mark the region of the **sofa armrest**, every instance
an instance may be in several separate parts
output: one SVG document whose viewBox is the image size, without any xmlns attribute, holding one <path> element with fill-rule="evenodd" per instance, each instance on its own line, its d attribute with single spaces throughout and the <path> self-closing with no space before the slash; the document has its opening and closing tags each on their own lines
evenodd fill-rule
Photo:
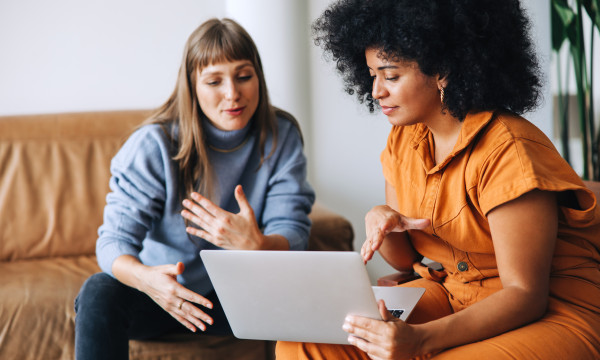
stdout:
<svg viewBox="0 0 600 360">
<path fill-rule="evenodd" d="M 312 222 L 312 226 L 308 246 L 308 250 L 315 251 L 353 251 L 354 232 L 351 223 L 344 217 L 328 209 L 317 202 L 313 207 L 312 211 L 309 216 Z"/>
<path fill-rule="evenodd" d="M 417 279 L 419 276 L 415 272 L 409 271 L 404 272 L 398 272 L 394 273 L 378 278 L 377 283 L 378 286 L 396 286 L 403 283 Z"/>
<path fill-rule="evenodd" d="M 400 271 L 378 278 L 377 283 L 378 286 L 396 286 L 401 284 L 407 282 L 417 279 L 421 277 L 417 272 L 408 270 L 406 271 Z M 428 259 L 424 259 L 424 264 L 429 268 L 435 272 L 438 271 L 443 271 L 443 266 L 439 263 Z"/>
</svg>

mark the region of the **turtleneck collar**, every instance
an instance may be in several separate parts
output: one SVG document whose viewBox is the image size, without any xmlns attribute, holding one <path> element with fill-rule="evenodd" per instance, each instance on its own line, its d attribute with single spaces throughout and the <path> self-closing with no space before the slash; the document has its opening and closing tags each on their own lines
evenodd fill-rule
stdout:
<svg viewBox="0 0 600 360">
<path fill-rule="evenodd" d="M 252 126 L 253 119 L 252 118 L 244 128 L 237 130 L 228 131 L 219 129 L 212 124 L 208 119 L 203 119 L 202 124 L 204 131 L 205 131 L 207 144 L 213 149 L 217 151 L 231 151 L 240 146 L 247 140 L 249 132 Z"/>
</svg>

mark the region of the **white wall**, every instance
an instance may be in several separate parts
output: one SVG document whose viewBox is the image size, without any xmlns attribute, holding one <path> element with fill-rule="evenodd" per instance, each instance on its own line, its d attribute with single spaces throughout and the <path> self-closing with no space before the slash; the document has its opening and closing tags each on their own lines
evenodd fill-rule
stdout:
<svg viewBox="0 0 600 360">
<path fill-rule="evenodd" d="M 359 104 L 355 96 L 351 96 L 344 92 L 342 80 L 334 68 L 334 64 L 325 60 L 321 49 L 313 46 L 310 50 L 311 70 L 312 119 L 311 130 L 312 143 L 314 156 L 311 160 L 313 168 L 312 181 L 318 192 L 319 199 L 329 207 L 345 215 L 352 222 L 355 232 L 355 249 L 359 250 L 365 238 L 364 216 L 373 206 L 384 203 L 384 181 L 379 156 L 386 143 L 388 133 L 391 127 L 386 117 L 380 113 L 371 115 L 365 105 Z M 382 275 L 394 271 L 378 255 L 367 265 L 372 281 Z M 331 1 L 327 0 L 312 0 L 309 12 L 311 23 L 317 18 Z"/>
<path fill-rule="evenodd" d="M 385 116 L 380 114 L 372 115 L 351 96 L 343 92 L 341 80 L 331 63 L 323 60 L 321 50 L 312 44 L 309 27 L 331 1 L 229 0 L 224 1 L 196 0 L 114 0 L 92 1 L 70 0 L 2 0 L 0 6 L 0 115 L 97 110 L 151 108 L 161 105 L 172 91 L 185 42 L 191 31 L 207 18 L 229 16 L 239 21 L 253 36 L 261 54 L 273 103 L 294 113 L 300 120 L 304 130 L 309 163 L 309 177 L 322 203 L 347 217 L 353 224 L 356 234 L 355 246 L 358 250 L 364 240 L 364 216 L 371 207 L 384 202 L 384 181 L 379 160 L 390 126 Z M 543 59 L 549 59 L 549 5 L 536 0 L 524 0 L 525 5 L 530 8 L 536 26 L 534 30 Z M 552 102 L 547 98 L 543 108 L 530 116 L 545 132 L 551 131 L 549 106 Z M 367 265 L 372 279 L 393 271 L 378 257 Z"/>
<path fill-rule="evenodd" d="M 533 25 L 531 32 L 532 38 L 537 48 L 537 52 L 540 65 L 545 72 L 543 95 L 543 101 L 540 107 L 534 113 L 524 115 L 540 128 L 548 137 L 553 138 L 552 111 L 551 78 L 550 72 L 552 55 L 551 42 L 550 1 L 528 0 L 522 0 L 523 4 L 529 15 Z"/>
<path fill-rule="evenodd" d="M 0 6 L 0 115 L 111 109 L 153 108 L 164 102 L 173 90 L 184 44 L 191 32 L 202 22 L 211 16 L 222 16 L 225 6 L 219 2 L 204 0 L 183 0 L 171 1 L 149 0 L 114 0 L 92 1 L 70 0 L 2 0 Z"/>
</svg>

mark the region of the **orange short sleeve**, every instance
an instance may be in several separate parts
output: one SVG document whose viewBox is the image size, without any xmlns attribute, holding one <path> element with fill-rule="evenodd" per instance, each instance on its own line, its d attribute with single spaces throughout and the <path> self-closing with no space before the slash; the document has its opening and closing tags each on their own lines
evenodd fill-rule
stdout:
<svg viewBox="0 0 600 360">
<path fill-rule="evenodd" d="M 479 203 L 482 211 L 486 214 L 495 207 L 512 200 L 534 189 L 558 192 L 569 190 L 582 190 L 578 195 L 585 204 L 594 202 L 593 195 L 583 190 L 583 184 L 577 175 L 551 144 L 540 142 L 533 133 L 530 137 L 511 136 L 501 143 L 488 154 L 480 169 L 478 180 Z M 587 196 L 593 197 L 589 199 L 583 199 Z"/>
<path fill-rule="evenodd" d="M 397 156 L 398 152 L 397 148 L 398 143 L 397 139 L 400 134 L 400 128 L 395 126 L 390 132 L 385 149 L 381 152 L 380 160 L 382 165 L 383 173 L 385 180 L 392 186 L 396 187 L 396 182 L 395 175 L 398 162 Z"/>
</svg>

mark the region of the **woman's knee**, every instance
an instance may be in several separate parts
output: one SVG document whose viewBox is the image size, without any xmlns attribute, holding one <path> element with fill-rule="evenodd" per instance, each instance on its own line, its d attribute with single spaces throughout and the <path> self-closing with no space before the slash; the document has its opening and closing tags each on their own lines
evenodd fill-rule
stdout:
<svg viewBox="0 0 600 360">
<path fill-rule="evenodd" d="M 284 359 L 293 360 L 298 359 L 298 348 L 300 344 L 296 342 L 278 341 L 276 345 L 276 358 L 280 359 Z"/>
<path fill-rule="evenodd" d="M 367 354 L 355 347 L 351 345 L 328 344 L 322 343 L 308 343 L 294 342 L 278 341 L 276 348 L 276 359 L 309 360 L 321 360 L 336 359 L 359 360 L 368 360 L 369 358 Z"/>
<path fill-rule="evenodd" d="M 87 279 L 82 286 L 76 299 L 74 304 L 76 313 L 80 313 L 83 309 L 96 311 L 109 310 L 119 299 L 123 300 L 123 289 L 124 285 L 107 274 L 103 273 L 96 273 Z"/>
<path fill-rule="evenodd" d="M 440 283 L 422 278 L 401 285 L 399 286 L 408 287 L 420 287 L 425 288 L 425 292 L 406 321 L 412 324 L 419 324 L 428 322 L 448 315 L 453 313 L 452 307 L 448 299 L 449 295 L 445 288 Z"/>
<path fill-rule="evenodd" d="M 571 359 L 586 360 L 599 359 L 600 353 L 595 342 L 584 336 L 578 331 L 570 328 L 553 320 L 547 321 L 543 319 L 525 326 L 482 341 L 468 344 L 443 351 L 433 358 L 441 360 L 466 359 L 478 358 L 484 353 L 486 359 L 492 360 L 499 359 L 535 359 L 554 360 Z"/>
</svg>

